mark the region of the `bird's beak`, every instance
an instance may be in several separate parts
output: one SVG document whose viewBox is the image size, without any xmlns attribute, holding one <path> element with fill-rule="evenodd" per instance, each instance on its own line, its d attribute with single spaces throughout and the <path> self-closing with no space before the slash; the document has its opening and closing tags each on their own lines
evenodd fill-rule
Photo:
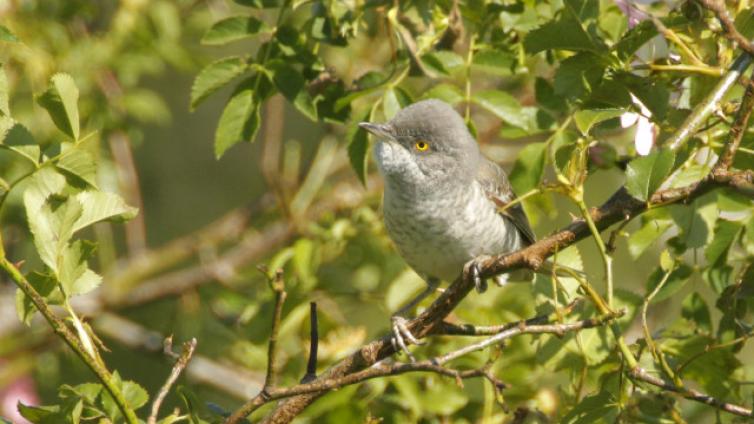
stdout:
<svg viewBox="0 0 754 424">
<path fill-rule="evenodd" d="M 394 140 L 393 132 L 391 126 L 387 124 L 380 124 L 365 122 L 358 123 L 359 127 L 369 132 L 378 137 L 383 139 Z"/>
</svg>

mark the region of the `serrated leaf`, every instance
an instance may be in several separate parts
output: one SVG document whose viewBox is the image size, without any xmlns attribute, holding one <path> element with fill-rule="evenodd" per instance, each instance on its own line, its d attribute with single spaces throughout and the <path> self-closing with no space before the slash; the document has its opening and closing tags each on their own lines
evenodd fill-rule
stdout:
<svg viewBox="0 0 754 424">
<path fill-rule="evenodd" d="M 383 100 L 382 104 L 384 115 L 386 120 L 392 119 L 401 108 L 401 104 L 399 102 L 395 92 L 392 88 L 388 88 L 383 95 Z"/>
<path fill-rule="evenodd" d="M 475 93 L 472 98 L 474 102 L 491 112 L 511 125 L 524 129 L 528 129 L 528 119 L 525 113 L 523 112 L 522 107 L 518 100 L 509 94 L 499 90 L 488 90 Z"/>
<path fill-rule="evenodd" d="M 316 121 L 318 118 L 316 106 L 306 87 L 306 80 L 302 74 L 295 68 L 286 62 L 280 61 L 274 61 L 267 65 L 273 75 L 273 81 L 277 89 L 302 113 L 310 119 Z"/>
<path fill-rule="evenodd" d="M 250 16 L 235 16 L 220 20 L 212 25 L 202 37 L 201 42 L 207 45 L 220 45 L 250 37 L 260 33 L 270 32 L 271 30 L 267 24 L 257 18 Z"/>
<path fill-rule="evenodd" d="M 591 37 L 584 29 L 579 21 L 571 13 L 562 13 L 559 19 L 548 22 L 527 34 L 524 40 L 524 47 L 528 53 L 533 54 L 546 50 L 590 51 L 599 52 L 603 49 Z"/>
<path fill-rule="evenodd" d="M 421 56 L 421 61 L 423 65 L 438 74 L 448 75 L 464 66 L 465 62 L 459 55 L 453 52 L 445 50 L 440 50 L 427 53 Z"/>
<path fill-rule="evenodd" d="M 0 41 L 9 42 L 17 42 L 19 41 L 17 37 L 6 27 L 2 25 L 0 25 Z"/>
<path fill-rule="evenodd" d="M 37 98 L 38 104 L 46 109 L 56 126 L 63 132 L 73 139 L 78 141 L 79 135 L 79 116 L 77 102 L 78 102 L 79 92 L 71 75 L 59 73 L 54 75 L 51 79 L 50 84 L 47 90 Z"/>
<path fill-rule="evenodd" d="M 190 106 L 192 110 L 198 106 L 204 99 L 224 86 L 235 78 L 243 74 L 248 68 L 245 60 L 238 56 L 224 58 L 211 63 L 204 67 L 199 73 L 192 84 Z"/>
<path fill-rule="evenodd" d="M 682 317 L 696 324 L 699 329 L 711 333 L 712 331 L 712 327 L 711 318 L 708 306 L 702 297 L 696 292 L 692 292 L 683 300 L 681 312 Z"/>
<path fill-rule="evenodd" d="M 714 235 L 711 242 L 705 247 L 705 256 L 709 264 L 712 264 L 718 261 L 721 257 L 726 255 L 732 244 L 735 240 L 743 226 L 743 223 L 719 219 L 715 226 Z"/>
<path fill-rule="evenodd" d="M 252 88 L 247 86 L 241 86 L 232 96 L 225 107 L 219 120 L 215 135 L 215 154 L 218 159 L 231 147 L 241 141 L 245 141 L 252 142 L 259 128 L 260 122 L 260 116 L 259 105 L 256 100 Z"/>
<path fill-rule="evenodd" d="M 446 83 L 442 83 L 434 86 L 422 95 L 422 99 L 428 99 L 432 98 L 441 100 L 453 106 L 454 106 L 464 100 L 464 95 L 458 87 Z"/>
<path fill-rule="evenodd" d="M 546 155 L 546 143 L 541 142 L 539 143 L 532 143 L 525 146 L 519 154 L 510 174 L 510 180 L 515 192 L 519 194 L 523 194 L 538 186 L 543 175 Z"/>
<path fill-rule="evenodd" d="M 570 99 L 582 98 L 591 93 L 601 82 L 606 69 L 606 61 L 601 57 L 595 54 L 587 52 L 581 52 L 562 61 L 555 74 L 554 85 L 555 94 Z"/>
<path fill-rule="evenodd" d="M 82 212 L 80 216 L 76 221 L 73 227 L 74 232 L 93 224 L 104 220 L 121 221 L 128 220 L 134 217 L 138 213 L 138 209 L 128 205 L 118 194 L 98 191 L 83 191 L 74 196 L 82 206 Z"/>
<path fill-rule="evenodd" d="M 20 155 L 31 162 L 36 166 L 38 163 L 40 155 L 40 148 L 31 134 L 24 126 L 7 116 L 0 116 L 0 145 Z"/>
<path fill-rule="evenodd" d="M 349 141 L 347 149 L 350 163 L 352 168 L 357 175 L 360 181 L 365 186 L 368 168 L 368 150 L 369 148 L 368 135 L 366 131 L 357 125 L 353 125 L 350 130 L 348 137 Z M 369 114 L 368 112 L 363 116 L 361 121 L 365 121 L 369 119 Z"/>
<path fill-rule="evenodd" d="M 480 71 L 491 75 L 504 76 L 509 76 L 513 74 L 518 63 L 516 56 L 512 53 L 494 49 L 482 49 L 474 54 L 472 61 L 472 66 L 474 70 Z"/>
<path fill-rule="evenodd" d="M 623 109 L 590 109 L 586 110 L 580 110 L 574 114 L 574 120 L 578 128 L 583 135 L 587 135 L 593 126 L 597 124 L 613 118 L 619 117 L 621 115 L 625 112 Z"/>
<path fill-rule="evenodd" d="M 39 295 L 43 297 L 49 305 L 61 304 L 63 300 L 62 293 L 58 289 L 57 281 L 53 276 L 36 272 L 31 272 L 25 276 L 30 285 L 36 290 Z M 16 307 L 19 320 L 28 325 L 30 325 L 33 314 L 37 309 L 32 301 L 21 289 L 17 289 L 16 296 Z"/>
<path fill-rule="evenodd" d="M 626 187 L 629 193 L 638 199 L 645 201 L 657 190 L 672 170 L 674 162 L 675 156 L 674 152 L 668 149 L 662 149 L 654 152 L 647 156 L 636 158 L 629 163 L 626 172 Z"/>
<path fill-rule="evenodd" d="M 628 249 L 630 254 L 633 259 L 637 259 L 650 246 L 660 238 L 672 225 L 672 221 L 666 219 L 662 220 L 656 219 L 648 219 L 639 229 L 631 234 L 628 240 Z"/>
<path fill-rule="evenodd" d="M 149 397 L 147 391 L 137 383 L 130 381 L 124 381 L 121 386 L 121 391 L 125 399 L 128 404 L 132 409 L 137 410 L 147 403 Z"/>
<path fill-rule="evenodd" d="M 58 265 L 58 279 L 66 295 L 71 296 L 85 293 L 94 289 L 101 283 L 102 279 L 101 277 L 88 268 L 88 260 L 94 249 L 94 245 L 81 240 L 77 240 L 72 243 L 62 248 Z"/>
<path fill-rule="evenodd" d="M 75 146 L 71 143 L 62 143 L 61 147 L 63 152 L 55 166 L 60 169 L 73 175 L 81 179 L 93 188 L 97 188 L 97 164 L 92 154 L 81 146 Z"/>
<path fill-rule="evenodd" d="M 607 391 L 602 391 L 597 394 L 585 397 L 580 403 L 575 406 L 565 415 L 561 421 L 562 423 L 575 424 L 602 422 L 613 422 L 620 411 L 618 404 L 611 393 Z"/>
</svg>

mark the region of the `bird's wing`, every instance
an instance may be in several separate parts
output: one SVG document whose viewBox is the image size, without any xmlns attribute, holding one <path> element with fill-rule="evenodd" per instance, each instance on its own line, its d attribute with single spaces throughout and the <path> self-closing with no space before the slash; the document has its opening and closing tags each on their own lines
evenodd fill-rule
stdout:
<svg viewBox="0 0 754 424">
<path fill-rule="evenodd" d="M 521 203 L 506 207 L 511 202 L 517 198 L 503 169 L 495 163 L 484 157 L 477 173 L 477 180 L 481 185 L 486 195 L 498 208 L 502 216 L 512 221 L 521 234 L 526 245 L 534 244 L 536 239 Z"/>
</svg>

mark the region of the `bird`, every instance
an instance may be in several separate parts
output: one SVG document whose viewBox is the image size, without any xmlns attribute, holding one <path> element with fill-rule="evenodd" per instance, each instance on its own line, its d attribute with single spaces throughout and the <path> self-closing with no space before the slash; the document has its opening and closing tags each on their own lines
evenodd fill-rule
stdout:
<svg viewBox="0 0 754 424">
<path fill-rule="evenodd" d="M 427 282 L 427 288 L 392 316 L 393 344 L 413 359 L 406 342 L 421 344 L 407 328 L 407 320 L 403 315 L 436 290 L 440 281 L 452 282 L 463 271 L 473 279 L 477 291 L 484 292 L 487 288 L 486 280 L 480 278 L 479 261 L 485 257 L 512 252 L 534 243 L 536 239 L 526 214 L 515 194 L 505 171 L 496 163 L 484 156 L 461 115 L 447 103 L 434 98 L 414 103 L 398 111 L 392 119 L 384 123 L 360 122 L 359 126 L 378 138 L 372 153 L 384 182 L 383 212 L 386 231 L 400 255 L 414 271 Z M 496 276 L 496 283 L 503 284 L 508 276 Z"/>
</svg>

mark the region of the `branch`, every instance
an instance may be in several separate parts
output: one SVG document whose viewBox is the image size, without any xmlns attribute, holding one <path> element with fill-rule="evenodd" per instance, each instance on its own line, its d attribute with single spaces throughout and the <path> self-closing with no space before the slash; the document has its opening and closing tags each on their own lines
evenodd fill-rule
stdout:
<svg viewBox="0 0 754 424">
<path fill-rule="evenodd" d="M 310 346 L 309 357 L 307 363 L 307 369 L 305 374 L 301 381 L 303 383 L 307 383 L 316 379 L 316 372 L 318 352 L 319 337 L 318 332 L 317 307 L 316 302 L 310 302 Z"/>
<path fill-rule="evenodd" d="M 103 363 L 90 355 L 78 337 L 70 330 L 62 319 L 56 316 L 48 306 L 45 300 L 29 282 L 16 266 L 9 262 L 2 246 L 2 240 L 0 236 L 0 268 L 6 272 L 19 288 L 31 301 L 56 333 L 95 374 L 105 387 L 108 392 L 113 398 L 117 406 L 129 424 L 137 424 L 138 420 L 133 409 L 128 404 L 124 396 L 113 380 L 112 376 Z"/>
<path fill-rule="evenodd" d="M 526 321 L 509 324 L 500 327 L 505 329 L 486 339 L 440 356 L 418 362 L 386 364 L 381 362 L 360 371 L 335 378 L 321 378 L 311 383 L 305 383 L 287 388 L 267 388 L 251 399 L 226 420 L 225 424 L 234 424 L 238 423 L 261 406 L 274 400 L 300 395 L 311 394 L 337 389 L 375 378 L 398 375 L 410 372 L 431 372 L 455 378 L 460 383 L 462 379 L 477 377 L 483 377 L 489 380 L 499 390 L 505 389 L 505 384 L 494 376 L 486 367 L 472 370 L 460 370 L 444 367 L 443 364 L 475 351 L 497 344 L 516 336 L 526 334 L 554 334 L 561 336 L 570 332 L 574 332 L 601 325 L 623 315 L 622 311 L 610 315 L 568 323 L 539 325 L 535 324 L 527 325 Z"/>
<path fill-rule="evenodd" d="M 155 424 L 156 422 L 160 407 L 164 399 L 167 395 L 170 389 L 191 359 L 197 343 L 197 339 L 194 338 L 184 343 L 181 355 L 178 358 L 168 378 L 165 383 L 161 388 L 153 403 L 150 415 L 147 421 L 147 424 Z M 172 336 L 166 339 L 166 351 L 172 352 Z"/>
<path fill-rule="evenodd" d="M 709 405 L 721 410 L 740 416 L 749 417 L 754 417 L 754 412 L 750 409 L 744 407 L 719 400 L 696 390 L 680 388 L 657 377 L 651 375 L 641 367 L 637 367 L 629 371 L 629 376 L 636 380 L 645 382 L 663 389 L 663 390 L 679 394 L 685 398 L 691 400 Z"/>
<path fill-rule="evenodd" d="M 653 207 L 660 206 L 681 201 L 691 201 L 715 188 L 727 186 L 754 193 L 753 171 L 733 172 L 718 164 L 708 176 L 700 181 L 684 187 L 662 190 L 653 194 L 647 202 L 642 202 L 632 197 L 624 187 L 619 188 L 602 206 L 586 211 L 598 233 L 619 222 L 630 220 Z M 491 257 L 479 262 L 482 278 L 490 278 L 496 275 L 527 267 L 536 269 L 551 255 L 591 235 L 590 227 L 584 219 L 578 219 L 552 235 L 516 252 Z M 671 149 L 677 149 L 690 138 L 695 131 L 717 106 L 722 98 L 733 85 L 751 62 L 751 56 L 744 54 L 735 61 L 731 68 L 707 97 L 694 111 L 668 142 Z M 418 338 L 426 337 L 454 309 L 473 288 L 473 283 L 459 276 L 427 309 L 408 323 L 409 330 Z M 396 353 L 388 335 L 363 346 L 356 352 L 333 366 L 320 377 L 317 382 L 346 376 L 372 366 L 379 361 Z M 264 420 L 268 423 L 282 423 L 289 422 L 326 391 L 316 391 L 284 400 Z M 750 112 L 741 111 L 732 128 L 746 128 Z M 737 145 L 738 130 L 734 130 L 726 148 L 735 151 L 731 144 Z M 751 101 L 744 98 L 741 106 L 750 105 Z"/>
<path fill-rule="evenodd" d="M 754 45 L 744 36 L 737 30 L 733 19 L 730 15 L 723 1 L 717 0 L 698 0 L 701 5 L 707 9 L 715 13 L 722 26 L 724 31 L 723 35 L 731 41 L 738 45 L 738 47 L 750 55 L 754 56 Z"/>
</svg>

